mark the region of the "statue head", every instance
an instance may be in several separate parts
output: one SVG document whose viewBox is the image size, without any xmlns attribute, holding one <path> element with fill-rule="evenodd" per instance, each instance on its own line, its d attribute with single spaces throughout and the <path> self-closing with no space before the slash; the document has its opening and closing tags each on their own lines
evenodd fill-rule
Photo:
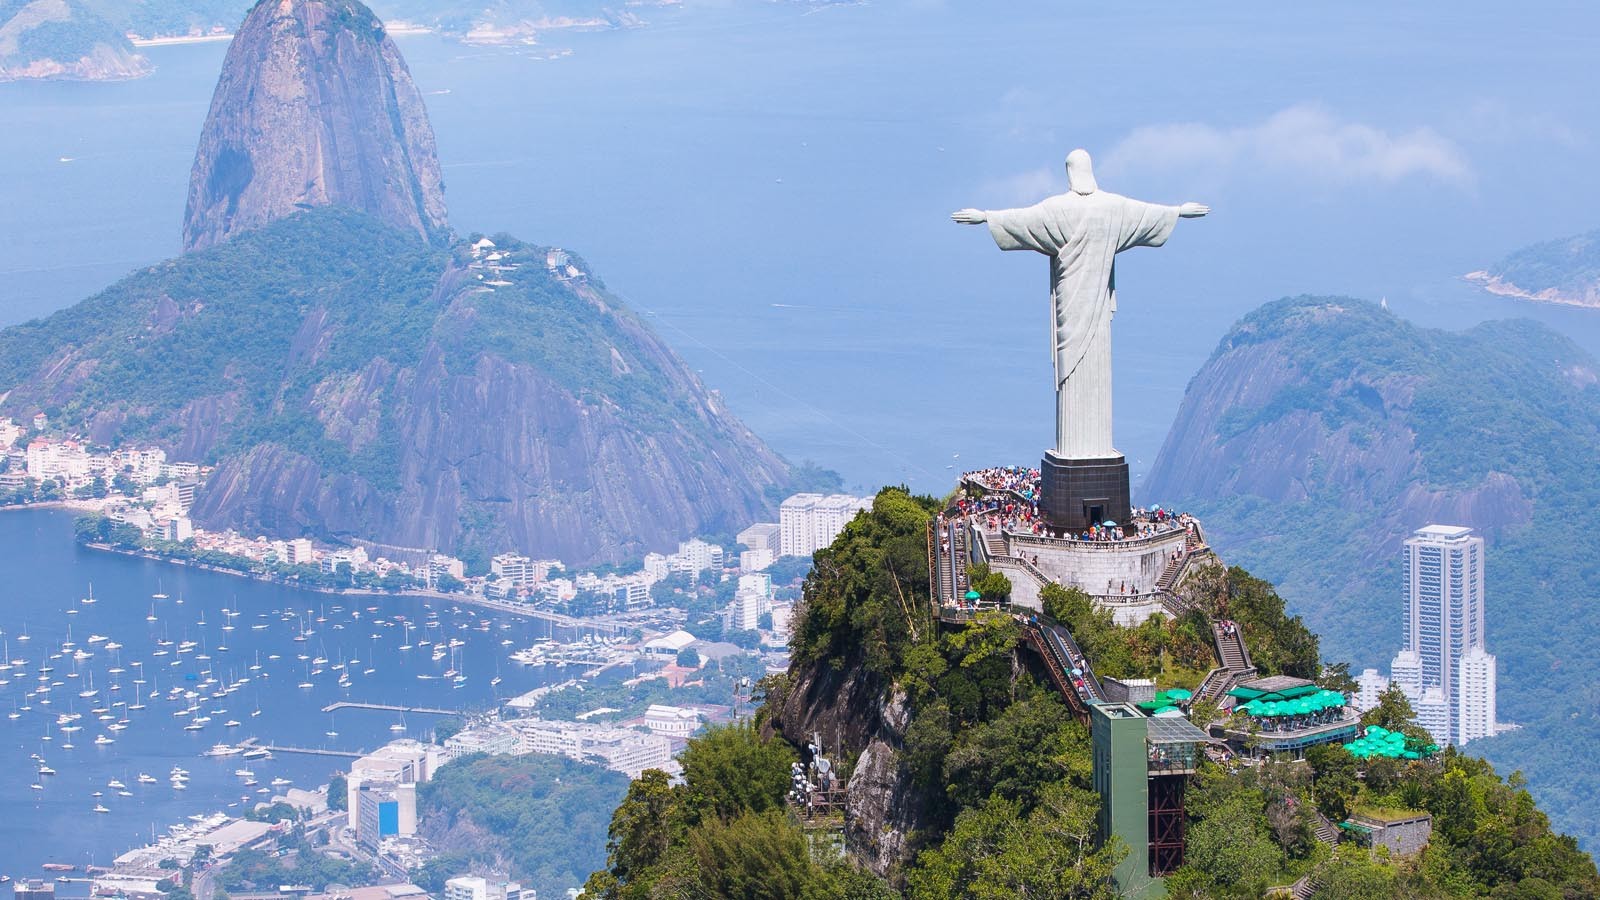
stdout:
<svg viewBox="0 0 1600 900">
<path fill-rule="evenodd" d="M 1070 189 L 1077 194 L 1086 195 L 1094 193 L 1098 188 L 1092 169 L 1092 161 L 1088 152 L 1080 148 L 1070 152 L 1066 159 L 1066 168 L 1069 180 Z"/>
</svg>

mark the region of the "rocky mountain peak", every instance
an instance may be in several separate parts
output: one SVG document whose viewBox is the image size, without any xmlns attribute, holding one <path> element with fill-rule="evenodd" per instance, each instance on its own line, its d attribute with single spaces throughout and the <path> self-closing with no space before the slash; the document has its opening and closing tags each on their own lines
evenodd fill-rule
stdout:
<svg viewBox="0 0 1600 900">
<path fill-rule="evenodd" d="M 200 141 L 192 172 L 183 235 L 185 251 L 202 249 L 312 206 L 342 206 L 357 209 L 427 240 L 443 237 L 447 228 L 441 169 L 424 105 L 403 58 L 372 11 L 356 0 L 261 0 L 247 15 L 228 50 Z"/>
</svg>

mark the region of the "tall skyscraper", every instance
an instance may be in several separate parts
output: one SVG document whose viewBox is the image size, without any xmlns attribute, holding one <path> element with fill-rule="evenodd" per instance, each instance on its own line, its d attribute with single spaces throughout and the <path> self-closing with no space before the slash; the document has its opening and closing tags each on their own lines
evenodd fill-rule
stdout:
<svg viewBox="0 0 1600 900">
<path fill-rule="evenodd" d="M 1405 647 L 1392 663 L 1391 679 L 1402 687 L 1435 739 L 1442 744 L 1453 744 L 1494 733 L 1494 658 L 1484 650 L 1484 541 L 1465 526 L 1427 525 L 1404 542 L 1404 581 L 1407 599 L 1404 620 Z M 1471 652 L 1473 658 L 1464 668 L 1462 663 Z M 1470 686 L 1463 684 L 1464 673 L 1471 681 Z"/>
</svg>

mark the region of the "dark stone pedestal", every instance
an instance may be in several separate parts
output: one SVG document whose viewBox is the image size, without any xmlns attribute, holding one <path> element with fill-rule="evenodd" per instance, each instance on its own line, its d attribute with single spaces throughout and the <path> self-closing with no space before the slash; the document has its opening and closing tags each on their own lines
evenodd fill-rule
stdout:
<svg viewBox="0 0 1600 900">
<path fill-rule="evenodd" d="M 1047 523 L 1066 532 L 1077 533 L 1106 520 L 1126 525 L 1131 517 L 1130 485 L 1128 464 L 1123 456 L 1094 459 L 1063 459 L 1048 451 L 1041 464 L 1041 495 L 1040 510 Z"/>
</svg>

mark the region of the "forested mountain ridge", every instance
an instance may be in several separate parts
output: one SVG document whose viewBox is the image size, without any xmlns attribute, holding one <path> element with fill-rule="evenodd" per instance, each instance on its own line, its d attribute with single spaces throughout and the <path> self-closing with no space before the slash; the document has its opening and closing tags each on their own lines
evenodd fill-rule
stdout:
<svg viewBox="0 0 1600 900">
<path fill-rule="evenodd" d="M 1400 540 L 1429 522 L 1474 526 L 1488 537 L 1487 585 L 1488 649 L 1499 657 L 1499 716 L 1526 728 L 1471 747 L 1506 768 L 1523 770 L 1558 826 L 1593 847 L 1600 841 L 1600 779 L 1583 767 L 1571 767 L 1568 749 L 1600 741 L 1600 718 L 1587 698 L 1600 686 L 1599 609 L 1587 599 L 1600 595 L 1592 537 L 1600 527 L 1600 365 L 1564 337 L 1526 320 L 1490 322 L 1457 334 L 1420 328 L 1366 301 L 1304 297 L 1271 302 L 1238 322 L 1192 381 L 1168 438 L 1142 490 L 1144 499 L 1202 515 L 1209 539 L 1226 557 L 1278 583 L 1322 639 L 1330 657 L 1385 671 L 1401 640 Z"/>
<path fill-rule="evenodd" d="M 757 723 L 717 729 L 692 741 L 682 756 L 684 784 L 652 771 L 635 780 L 611 820 L 607 867 L 591 876 L 585 894 L 609 900 L 684 897 L 915 898 L 1115 898 L 1109 876 L 1123 849 L 1099 836 L 1089 735 L 1018 646 L 1022 625 L 1006 611 L 983 612 L 963 628 L 936 623 L 929 606 L 925 528 L 939 502 L 886 488 L 817 559 L 795 614 L 789 672 L 761 683 L 767 697 Z M 1572 839 L 1556 834 L 1514 777 L 1508 785 L 1482 761 L 1450 750 L 1431 760 L 1359 762 L 1341 747 L 1317 749 L 1305 763 L 1273 762 L 1258 767 L 1204 763 L 1188 795 L 1187 863 L 1165 881 L 1170 897 L 1255 899 L 1304 877 L 1321 898 L 1584 897 L 1600 893 L 1600 874 Z M 1136 628 L 1120 628 L 1078 591 L 1047 587 L 1045 609 L 1070 627 L 1096 671 L 1157 679 L 1162 686 L 1210 656 L 1205 618 L 1227 609 L 1264 674 L 1314 673 L 1327 684 L 1343 687 L 1348 677 L 1337 668 L 1317 673 L 1318 642 L 1268 584 L 1234 568 L 1215 572 L 1194 590 L 1195 611 L 1176 621 L 1159 616 Z M 1338 818 L 1358 805 L 1427 810 L 1434 818 L 1433 842 L 1417 860 L 1392 860 L 1347 843 L 1335 850 L 1314 835 L 1315 812 Z M 790 766 L 816 735 L 848 785 L 843 854 L 830 853 L 826 827 L 812 840 L 785 804 Z M 1415 729 L 1403 697 L 1393 694 L 1368 719 L 1369 724 Z M 1193 715 L 1203 722 L 1216 711 L 1198 705 Z"/>
<path fill-rule="evenodd" d="M 483 556 L 511 548 L 579 563 L 624 559 L 671 546 L 687 534 L 728 531 L 772 512 L 766 488 L 785 481 L 788 467 L 728 411 L 671 350 L 598 281 L 551 272 L 544 249 L 501 238 L 501 274 L 487 274 L 464 241 L 448 250 L 429 246 L 351 210 L 310 210 L 207 249 L 137 272 L 97 296 L 46 318 L 0 331 L 0 408 L 17 416 L 48 409 L 55 421 L 101 442 L 154 441 L 175 457 L 217 465 L 196 502 L 199 523 L 285 537 L 303 534 Z"/>
</svg>

